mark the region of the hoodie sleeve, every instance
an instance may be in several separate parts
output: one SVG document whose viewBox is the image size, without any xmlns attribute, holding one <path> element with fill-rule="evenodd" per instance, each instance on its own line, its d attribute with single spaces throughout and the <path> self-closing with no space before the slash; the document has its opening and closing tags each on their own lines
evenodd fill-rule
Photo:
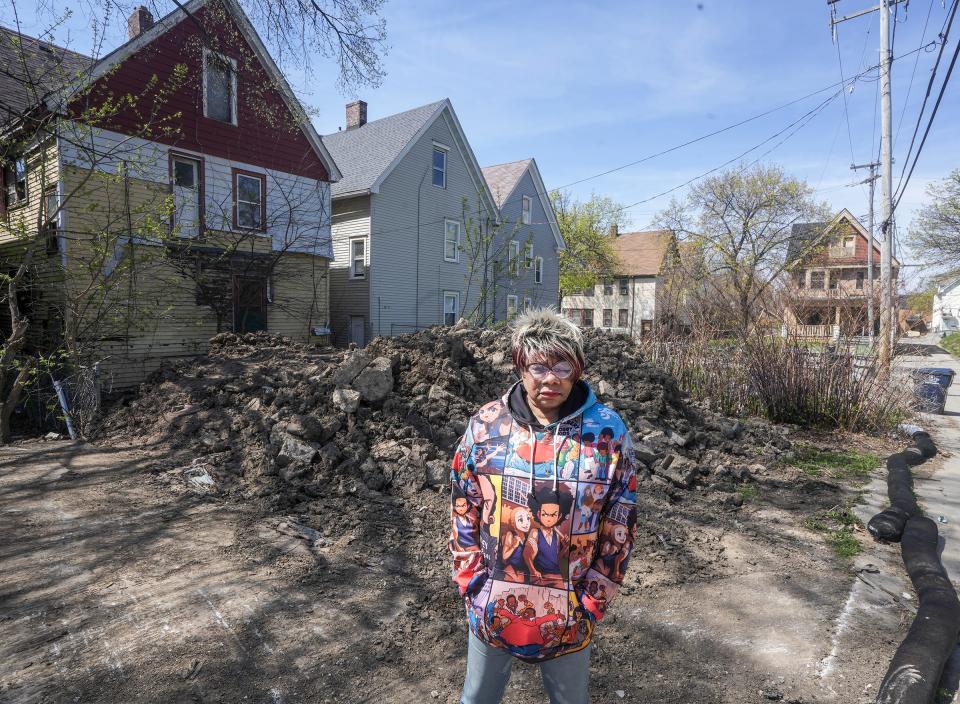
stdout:
<svg viewBox="0 0 960 704">
<path fill-rule="evenodd" d="M 453 458 L 451 468 L 451 530 L 449 546 L 453 558 L 452 577 L 462 596 L 477 589 L 485 579 L 486 572 L 480 547 L 480 533 L 479 528 L 482 499 L 471 458 L 473 446 L 472 435 L 469 426 L 459 443 Z M 467 510 L 462 514 L 457 512 L 457 501 L 466 502 Z"/>
<path fill-rule="evenodd" d="M 632 440 L 625 430 L 621 453 L 617 457 L 613 476 L 615 480 L 601 512 L 598 534 L 599 538 L 593 562 L 578 586 L 578 592 L 583 605 L 597 621 L 601 619 L 623 581 L 634 543 L 636 520 L 636 497 L 637 481 Z M 582 586 L 595 579 L 600 579 L 607 588 L 606 598 L 600 601 L 588 594 Z M 617 540 L 620 536 L 626 537 L 622 543 Z"/>
</svg>

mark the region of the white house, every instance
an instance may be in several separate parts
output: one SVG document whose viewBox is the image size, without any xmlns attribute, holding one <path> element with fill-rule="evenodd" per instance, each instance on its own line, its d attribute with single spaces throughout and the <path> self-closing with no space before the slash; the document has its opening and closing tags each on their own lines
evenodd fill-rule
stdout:
<svg viewBox="0 0 960 704">
<path fill-rule="evenodd" d="M 960 278 L 947 284 L 939 286 L 934 298 L 932 316 L 932 329 L 937 332 L 943 332 L 960 330 Z"/>
</svg>

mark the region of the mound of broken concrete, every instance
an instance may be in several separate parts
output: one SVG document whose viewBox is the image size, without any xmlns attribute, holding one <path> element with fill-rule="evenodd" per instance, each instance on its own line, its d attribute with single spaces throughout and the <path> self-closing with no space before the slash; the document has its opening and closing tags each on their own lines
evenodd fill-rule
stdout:
<svg viewBox="0 0 960 704">
<path fill-rule="evenodd" d="M 438 327 L 402 336 L 375 339 L 367 348 L 340 351 L 303 345 L 263 333 L 240 335 L 225 333 L 212 338 L 209 355 L 161 369 L 136 397 L 120 402 L 108 415 L 98 433 L 99 440 L 157 448 L 167 469 L 178 467 L 217 492 L 266 501 L 270 510 L 292 509 L 324 496 L 400 497 L 447 484 L 450 455 L 471 414 L 484 402 L 502 395 L 515 378 L 506 330 L 476 329 L 462 322 L 455 327 Z M 671 377 L 646 363 L 629 338 L 587 330 L 588 379 L 600 399 L 621 413 L 634 435 L 642 480 L 670 496 L 699 484 L 717 490 L 729 506 L 742 501 L 733 486 L 789 448 L 783 429 L 760 421 L 733 421 L 689 405 Z"/>
</svg>

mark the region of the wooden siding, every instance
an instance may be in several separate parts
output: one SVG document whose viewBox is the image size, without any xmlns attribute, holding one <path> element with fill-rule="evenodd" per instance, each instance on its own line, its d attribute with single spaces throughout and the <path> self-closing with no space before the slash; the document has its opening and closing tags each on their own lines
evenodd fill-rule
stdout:
<svg viewBox="0 0 960 704">
<path fill-rule="evenodd" d="M 26 162 L 27 197 L 26 201 L 8 210 L 0 219 L 0 243 L 10 242 L 21 238 L 25 235 L 36 233 L 38 221 L 42 206 L 44 191 L 57 185 L 59 174 L 56 145 L 52 139 L 44 148 L 35 149 L 28 154 Z"/>
<path fill-rule="evenodd" d="M 462 253 L 460 263 L 444 261 L 444 218 L 463 222 L 463 198 L 470 212 L 476 214 L 478 190 L 484 184 L 479 173 L 472 178 L 470 168 L 463 155 L 468 148 L 456 136 L 445 111 L 413 146 L 380 187 L 380 192 L 371 196 L 371 268 L 373 273 L 370 283 L 371 331 L 374 336 L 410 332 L 416 326 L 422 327 L 442 323 L 443 291 L 460 292 L 461 307 L 470 310 L 480 294 L 475 283 L 469 290 L 466 280 L 467 264 Z M 447 158 L 446 189 L 432 185 L 430 172 L 434 141 L 450 147 Z"/>
<path fill-rule="evenodd" d="M 300 127 L 306 116 L 293 114 L 223 5 L 214 1 L 201 8 L 189 20 L 185 17 L 174 26 L 125 60 L 116 71 L 106 75 L 70 105 L 71 115 L 82 117 L 88 108 L 132 96 L 135 104 L 119 111 L 103 125 L 124 134 L 143 135 L 144 115 L 151 115 L 153 122 L 152 139 L 167 145 L 324 181 L 329 180 L 327 170 Z M 236 126 L 203 116 L 203 53 L 206 48 L 234 59 L 237 67 Z M 181 83 L 174 78 L 178 66 L 186 66 L 186 78 Z M 168 135 L 163 127 L 177 127 Z"/>
<path fill-rule="evenodd" d="M 350 316 L 365 316 L 365 342 L 371 338 L 370 323 L 370 281 L 376 274 L 369 265 L 370 259 L 370 196 L 335 201 L 332 228 L 334 258 L 330 265 L 330 306 L 332 341 L 339 346 L 345 346 L 349 339 L 348 325 Z M 351 279 L 349 241 L 356 237 L 365 237 L 367 241 L 366 254 L 367 272 L 365 279 Z"/>
</svg>

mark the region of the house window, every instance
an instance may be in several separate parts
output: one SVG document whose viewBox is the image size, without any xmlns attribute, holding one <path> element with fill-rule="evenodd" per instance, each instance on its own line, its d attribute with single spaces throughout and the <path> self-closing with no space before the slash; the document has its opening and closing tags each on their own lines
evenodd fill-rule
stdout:
<svg viewBox="0 0 960 704">
<path fill-rule="evenodd" d="M 856 289 L 864 289 L 864 282 L 866 274 L 864 271 L 857 271 L 856 274 Z"/>
<path fill-rule="evenodd" d="M 445 150 L 435 147 L 433 151 L 432 162 L 432 181 L 433 185 L 442 188 L 446 188 L 446 168 L 447 154 Z"/>
<path fill-rule="evenodd" d="M 523 196 L 522 199 L 521 224 L 531 224 L 531 199 L 527 196 Z"/>
<path fill-rule="evenodd" d="M 10 208 L 26 203 L 27 197 L 26 168 L 25 159 L 21 158 L 17 158 L 5 166 L 3 175 L 5 187 L 4 199 L 5 207 Z"/>
<path fill-rule="evenodd" d="M 364 238 L 350 239 L 350 259 L 351 263 L 350 274 L 350 278 L 357 279 L 365 278 L 365 247 L 366 241 Z"/>
<path fill-rule="evenodd" d="M 225 123 L 236 125 L 236 98 L 237 78 L 235 61 L 229 57 L 211 52 L 205 51 L 203 82 L 204 97 L 203 104 L 205 116 Z"/>
<path fill-rule="evenodd" d="M 444 292 L 443 303 L 444 324 L 450 326 L 454 325 L 457 321 L 460 306 L 459 304 L 460 296 L 459 292 L 449 292 Z"/>
<path fill-rule="evenodd" d="M 528 297 L 524 297 L 524 311 L 530 311 L 533 307 L 532 298 Z"/>
<path fill-rule="evenodd" d="M 827 278 L 829 289 L 837 289 L 840 276 L 840 272 L 828 272 Z"/>
<path fill-rule="evenodd" d="M 461 227 L 458 221 L 445 220 L 445 227 L 444 250 L 444 261 L 459 262 L 459 256 L 461 232 Z"/>
<path fill-rule="evenodd" d="M 813 271 L 810 275 L 810 289 L 818 289 L 822 290 L 824 287 L 825 276 L 825 272 L 821 271 Z"/>
<path fill-rule="evenodd" d="M 543 276 L 543 257 L 537 256 L 534 261 L 534 278 L 536 284 L 542 284 Z"/>
<path fill-rule="evenodd" d="M 619 281 L 619 295 L 628 295 L 629 291 L 628 286 L 628 279 L 622 277 Z"/>
<path fill-rule="evenodd" d="M 582 312 L 582 327 L 594 327 L 594 322 L 593 309 L 584 309 Z"/>
<path fill-rule="evenodd" d="M 44 211 L 44 222 L 42 234 L 46 236 L 46 254 L 56 254 L 59 250 L 59 246 L 57 233 L 58 225 L 58 211 L 59 201 L 56 185 L 46 189 L 44 193 L 43 207 Z"/>
<path fill-rule="evenodd" d="M 515 295 L 509 295 L 506 297 L 507 305 L 507 320 L 513 319 L 517 315 L 518 297 Z"/>
<path fill-rule="evenodd" d="M 612 319 L 613 313 L 612 309 L 603 309 L 603 327 L 607 328 L 612 327 Z"/>
<path fill-rule="evenodd" d="M 603 281 L 603 294 L 607 296 L 613 295 L 613 285 L 612 281 Z"/>
<path fill-rule="evenodd" d="M 238 229 L 244 229 L 266 231 L 266 204 L 265 199 L 266 177 L 262 174 L 241 171 L 234 168 L 234 226 Z"/>
<path fill-rule="evenodd" d="M 793 273 L 793 277 L 795 285 L 800 289 L 805 288 L 806 282 L 806 271 L 804 270 L 802 271 L 796 271 Z"/>
<path fill-rule="evenodd" d="M 508 248 L 508 272 L 515 275 L 518 271 L 518 262 L 520 254 L 520 245 L 518 241 L 510 241 Z"/>
<path fill-rule="evenodd" d="M 533 252 L 533 242 L 526 244 L 525 248 L 524 259 L 524 264 L 525 268 L 529 269 L 533 268 L 534 257 Z"/>
<path fill-rule="evenodd" d="M 234 332 L 240 333 L 262 331 L 267 330 L 267 282 L 266 278 L 246 277 L 234 277 Z"/>
<path fill-rule="evenodd" d="M 626 328 L 628 325 L 628 309 L 620 308 L 618 311 L 618 327 L 622 328 Z"/>
</svg>

